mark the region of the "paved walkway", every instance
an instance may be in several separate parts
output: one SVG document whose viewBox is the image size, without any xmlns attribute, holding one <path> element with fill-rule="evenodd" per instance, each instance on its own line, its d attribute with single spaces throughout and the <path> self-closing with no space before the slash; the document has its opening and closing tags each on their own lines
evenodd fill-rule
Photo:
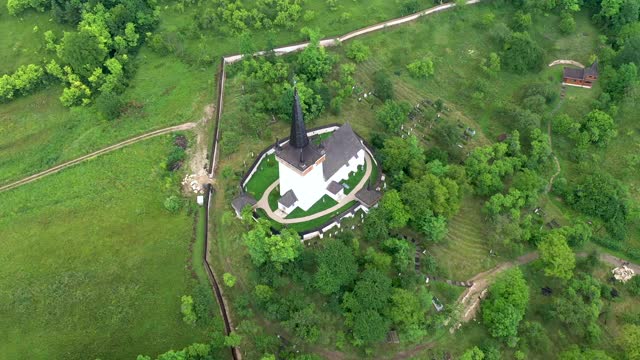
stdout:
<svg viewBox="0 0 640 360">
<path fill-rule="evenodd" d="M 332 207 L 323 211 L 307 216 L 298 218 L 288 219 L 281 217 L 278 213 L 271 210 L 268 200 L 269 195 L 274 188 L 279 184 L 279 180 L 276 181 L 271 185 L 267 189 L 261 198 L 254 207 L 263 209 L 269 217 L 278 222 L 284 224 L 300 223 L 316 219 L 334 212 L 356 199 L 355 194 L 365 186 L 369 180 L 372 170 L 372 161 L 368 153 L 365 151 L 365 157 L 366 171 L 361 181 L 355 186 L 351 192 L 342 199 L 339 203 Z"/>
<path fill-rule="evenodd" d="M 46 176 L 60 171 L 64 169 L 106 153 L 113 151 L 140 141 L 161 135 L 173 132 L 187 130 L 194 128 L 198 123 L 190 122 L 179 125 L 153 131 L 124 141 L 69 161 L 12 183 L 0 187 L 0 192 L 10 190 L 34 181 Z"/>
</svg>

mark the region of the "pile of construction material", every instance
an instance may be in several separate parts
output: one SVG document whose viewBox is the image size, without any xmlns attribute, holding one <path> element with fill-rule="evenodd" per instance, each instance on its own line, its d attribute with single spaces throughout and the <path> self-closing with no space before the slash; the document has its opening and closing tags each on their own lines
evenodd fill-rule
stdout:
<svg viewBox="0 0 640 360">
<path fill-rule="evenodd" d="M 182 182 L 182 185 L 194 193 L 198 194 L 203 194 L 204 190 L 202 185 L 197 179 L 197 175 L 193 174 L 189 175 L 186 175 Z"/>
<path fill-rule="evenodd" d="M 622 267 L 617 267 L 612 270 L 613 275 L 615 279 L 624 283 L 631 279 L 635 274 L 633 270 L 625 265 L 620 266 Z"/>
</svg>

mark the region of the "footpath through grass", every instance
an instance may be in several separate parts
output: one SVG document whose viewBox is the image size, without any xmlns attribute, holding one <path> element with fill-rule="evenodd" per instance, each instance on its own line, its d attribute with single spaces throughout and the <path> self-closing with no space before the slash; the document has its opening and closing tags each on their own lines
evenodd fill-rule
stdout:
<svg viewBox="0 0 640 360">
<path fill-rule="evenodd" d="M 179 349 L 196 341 L 205 341 L 209 332 L 222 330 L 218 314 L 212 311 L 213 325 L 202 327 L 187 326 L 182 320 L 180 312 L 180 295 L 192 294 L 197 283 L 185 265 L 190 258 L 189 247 L 194 231 L 193 215 L 184 210 L 177 214 L 171 214 L 163 207 L 165 182 L 160 164 L 170 150 L 167 137 L 163 136 L 122 149 L 16 189 L 0 194 L 0 233 L 3 249 L 0 253 L 0 334 L 0 351 L 6 359 L 134 359 L 137 354 L 157 354 L 172 349 Z"/>
</svg>

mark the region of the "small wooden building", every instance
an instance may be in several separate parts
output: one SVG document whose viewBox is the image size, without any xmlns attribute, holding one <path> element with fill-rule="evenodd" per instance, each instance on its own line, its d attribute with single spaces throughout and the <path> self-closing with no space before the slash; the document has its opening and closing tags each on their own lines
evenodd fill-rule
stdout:
<svg viewBox="0 0 640 360">
<path fill-rule="evenodd" d="M 563 72 L 563 85 L 567 85 L 580 87 L 587 88 L 591 88 L 593 83 L 598 77 L 597 61 L 590 66 L 586 68 L 580 69 L 564 67 Z"/>
</svg>

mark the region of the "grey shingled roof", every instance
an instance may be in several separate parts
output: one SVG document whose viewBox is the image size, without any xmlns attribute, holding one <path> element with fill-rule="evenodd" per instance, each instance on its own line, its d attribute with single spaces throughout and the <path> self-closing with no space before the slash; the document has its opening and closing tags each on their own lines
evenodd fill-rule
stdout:
<svg viewBox="0 0 640 360">
<path fill-rule="evenodd" d="M 598 64 L 596 60 L 590 67 L 584 69 L 584 75 L 585 77 L 590 75 L 596 77 L 598 76 Z"/>
<path fill-rule="evenodd" d="M 584 69 L 571 68 L 565 67 L 563 70 L 563 77 L 567 78 L 583 80 L 585 71 Z"/>
<path fill-rule="evenodd" d="M 296 148 L 289 143 L 283 145 L 275 151 L 276 156 L 300 171 L 303 171 L 313 164 L 323 156 L 323 152 L 310 142 L 308 145 L 301 149 L 300 148 Z"/>
<path fill-rule="evenodd" d="M 288 208 L 295 204 L 298 200 L 294 192 L 291 189 L 285 193 L 279 200 L 278 202 L 287 208 Z"/>
<path fill-rule="evenodd" d="M 370 208 L 378 202 L 382 196 L 382 192 L 374 190 L 367 189 L 369 188 L 364 187 L 356 193 L 356 197 L 359 201 L 365 205 Z"/>
<path fill-rule="evenodd" d="M 323 164 L 324 179 L 326 180 L 330 178 L 353 157 L 363 148 L 362 142 L 357 136 L 350 125 L 347 122 L 338 129 L 327 139 L 323 143 L 326 155 L 326 159 Z"/>
<path fill-rule="evenodd" d="M 292 113 L 293 114 L 292 121 L 290 136 L 290 140 L 289 144 L 293 147 L 298 149 L 306 147 L 308 145 L 309 141 L 304 121 L 303 111 L 301 106 L 299 97 L 296 86 L 294 89 L 294 97 Z"/>
<path fill-rule="evenodd" d="M 343 186 L 335 181 L 333 181 L 328 185 L 327 190 L 330 192 L 335 195 L 339 193 L 342 189 L 343 191 Z"/>
<path fill-rule="evenodd" d="M 237 213 L 240 214 L 244 208 L 248 205 L 252 207 L 258 202 L 250 195 L 246 193 L 243 193 L 232 201 L 232 206 Z"/>
</svg>

